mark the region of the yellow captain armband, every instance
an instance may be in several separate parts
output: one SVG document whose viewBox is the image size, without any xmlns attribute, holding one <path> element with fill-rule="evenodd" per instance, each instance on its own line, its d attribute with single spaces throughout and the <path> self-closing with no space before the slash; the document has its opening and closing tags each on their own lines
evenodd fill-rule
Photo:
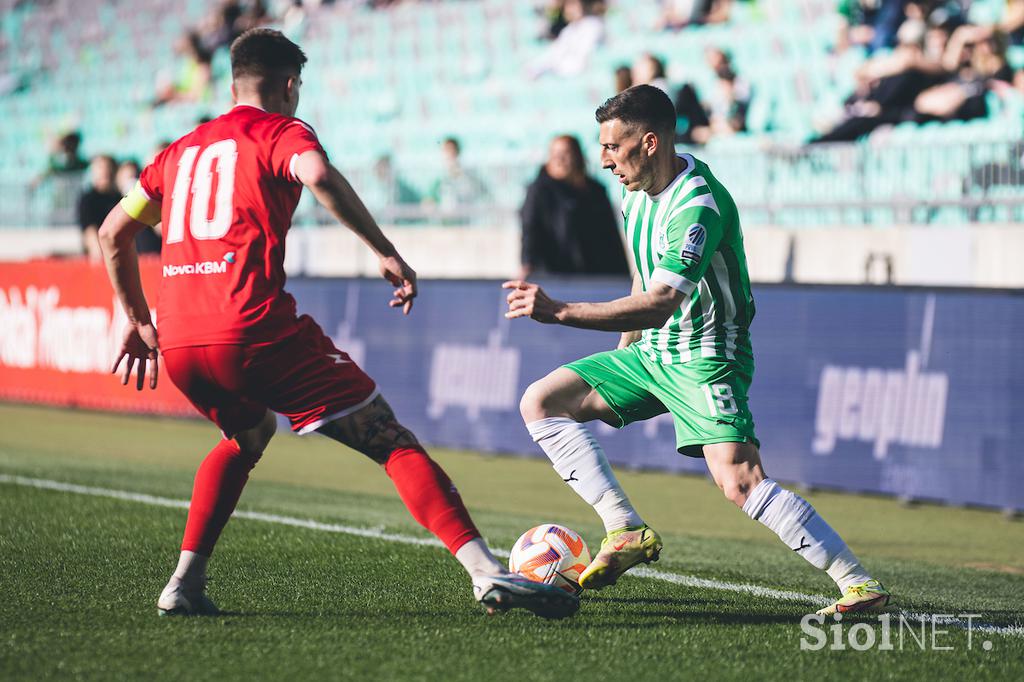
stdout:
<svg viewBox="0 0 1024 682">
<path fill-rule="evenodd" d="M 159 201 L 152 200 L 137 180 L 134 187 L 120 200 L 120 207 L 133 219 L 151 226 L 154 226 L 161 221 L 161 207 Z"/>
</svg>

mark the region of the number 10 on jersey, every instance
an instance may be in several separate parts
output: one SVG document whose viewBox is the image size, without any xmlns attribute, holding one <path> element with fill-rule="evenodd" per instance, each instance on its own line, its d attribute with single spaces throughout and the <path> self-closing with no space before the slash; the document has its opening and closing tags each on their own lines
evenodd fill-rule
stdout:
<svg viewBox="0 0 1024 682">
<path fill-rule="evenodd" d="M 189 230 L 193 238 L 201 240 L 215 240 L 224 237 L 232 225 L 234 180 L 238 146 L 232 138 L 212 143 L 200 152 L 201 146 L 190 146 L 184 150 L 180 159 L 171 197 L 171 208 L 167 230 L 166 245 L 184 241 L 186 210 L 190 193 L 192 198 L 189 220 Z M 212 216 L 210 214 L 210 201 L 213 190 L 214 171 L 219 175 Z"/>
</svg>

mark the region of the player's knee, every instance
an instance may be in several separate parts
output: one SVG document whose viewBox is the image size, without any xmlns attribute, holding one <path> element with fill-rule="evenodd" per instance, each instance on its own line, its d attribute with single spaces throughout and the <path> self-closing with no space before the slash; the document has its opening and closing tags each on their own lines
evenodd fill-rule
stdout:
<svg viewBox="0 0 1024 682">
<path fill-rule="evenodd" d="M 737 506 L 742 507 L 746 500 L 749 493 L 749 487 L 738 481 L 729 481 L 719 486 L 726 498 Z"/>
<path fill-rule="evenodd" d="M 751 493 L 760 481 L 758 477 L 754 475 L 732 477 L 718 484 L 726 498 L 738 506 L 742 508 Z"/>
<path fill-rule="evenodd" d="M 524 393 L 520 402 L 520 412 L 524 422 L 528 423 L 554 416 L 562 416 L 555 408 L 551 392 L 547 390 L 543 381 L 538 381 L 531 384 Z"/>
<path fill-rule="evenodd" d="M 237 435 L 235 439 L 243 451 L 250 454 L 254 458 L 251 464 L 255 465 L 277 430 L 277 420 L 273 412 L 268 410 L 257 425 Z"/>
</svg>

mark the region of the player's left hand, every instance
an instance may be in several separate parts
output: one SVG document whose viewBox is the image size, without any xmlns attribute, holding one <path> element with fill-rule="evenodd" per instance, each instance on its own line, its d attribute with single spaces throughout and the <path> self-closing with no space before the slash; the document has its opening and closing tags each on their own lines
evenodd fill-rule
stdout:
<svg viewBox="0 0 1024 682">
<path fill-rule="evenodd" d="M 512 319 L 520 317 L 529 317 L 542 323 L 551 324 L 558 322 L 557 314 L 565 307 L 565 303 L 550 298 L 539 285 L 534 284 L 521 280 L 503 282 L 502 288 L 512 290 L 507 297 L 509 310 L 505 314 L 506 319 Z"/>
<path fill-rule="evenodd" d="M 409 315 L 413 304 L 413 300 L 417 294 L 416 272 L 399 256 L 380 257 L 380 271 L 383 277 L 396 287 L 393 293 L 394 298 L 388 303 L 390 307 L 402 307 L 403 314 Z"/>
<path fill-rule="evenodd" d="M 126 358 L 125 366 L 121 374 L 122 385 L 127 385 L 130 379 L 133 368 L 138 363 L 136 389 L 142 391 L 144 386 L 144 379 L 148 379 L 149 387 L 154 390 L 157 386 L 158 374 L 158 340 L 156 327 L 151 323 L 137 325 L 130 322 L 126 327 L 121 348 L 112 369 L 112 373 L 118 373 L 119 367 Z"/>
</svg>

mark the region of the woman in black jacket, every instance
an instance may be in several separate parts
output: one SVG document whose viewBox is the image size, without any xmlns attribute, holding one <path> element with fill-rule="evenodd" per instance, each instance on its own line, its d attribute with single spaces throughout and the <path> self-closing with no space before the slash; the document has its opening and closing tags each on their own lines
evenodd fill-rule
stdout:
<svg viewBox="0 0 1024 682">
<path fill-rule="evenodd" d="M 562 135 L 552 140 L 548 159 L 534 182 L 529 186 L 522 210 L 522 277 L 538 274 L 610 275 L 628 276 L 629 272 L 619 228 L 606 189 L 587 174 L 580 143 L 574 136 Z"/>
</svg>

